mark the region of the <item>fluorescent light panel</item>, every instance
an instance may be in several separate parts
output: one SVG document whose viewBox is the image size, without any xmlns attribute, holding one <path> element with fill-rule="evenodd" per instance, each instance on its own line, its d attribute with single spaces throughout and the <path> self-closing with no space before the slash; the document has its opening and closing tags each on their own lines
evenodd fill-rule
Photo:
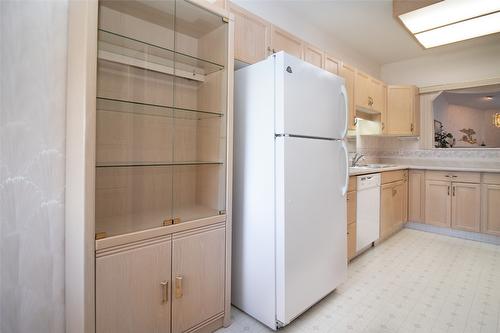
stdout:
<svg viewBox="0 0 500 333">
<path fill-rule="evenodd" d="M 445 0 L 398 16 L 408 29 L 414 34 L 462 21 L 476 17 L 492 13 L 500 10 L 500 0 Z"/>
<path fill-rule="evenodd" d="M 415 36 L 418 40 L 425 48 L 429 48 L 437 46 L 456 42 L 495 33 L 500 32 L 500 12 L 487 15 L 468 20 L 419 33 L 415 34 Z"/>
</svg>

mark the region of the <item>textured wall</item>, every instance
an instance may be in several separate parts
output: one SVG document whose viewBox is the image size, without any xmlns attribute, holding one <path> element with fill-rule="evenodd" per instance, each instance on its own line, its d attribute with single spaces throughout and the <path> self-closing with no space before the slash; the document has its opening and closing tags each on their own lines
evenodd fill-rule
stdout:
<svg viewBox="0 0 500 333">
<path fill-rule="evenodd" d="M 1 0 L 0 5 L 0 150 L 0 333 L 55 333 L 64 332 L 64 213 L 65 123 L 66 51 L 67 25 L 67 0 L 43 1 L 11 1 Z"/>
</svg>

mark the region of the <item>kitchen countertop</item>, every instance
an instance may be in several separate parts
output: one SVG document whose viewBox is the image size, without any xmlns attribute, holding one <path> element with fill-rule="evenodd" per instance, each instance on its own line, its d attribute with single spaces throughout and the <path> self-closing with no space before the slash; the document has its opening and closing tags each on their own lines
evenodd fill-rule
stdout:
<svg viewBox="0 0 500 333">
<path fill-rule="evenodd" d="M 471 172 L 485 172 L 500 173 L 500 169 L 474 168 L 453 167 L 441 166 L 434 166 L 412 165 L 395 165 L 387 167 L 379 168 L 369 168 L 355 169 L 349 168 L 349 176 L 354 176 L 368 174 L 390 171 L 409 169 L 427 170 L 448 171 L 453 171 L 460 172 L 458 171 Z"/>
</svg>

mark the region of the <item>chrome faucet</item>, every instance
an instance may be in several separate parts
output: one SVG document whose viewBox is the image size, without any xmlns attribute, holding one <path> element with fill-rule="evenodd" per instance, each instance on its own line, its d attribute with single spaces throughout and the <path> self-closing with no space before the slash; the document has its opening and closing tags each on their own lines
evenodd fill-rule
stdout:
<svg viewBox="0 0 500 333">
<path fill-rule="evenodd" d="M 360 153 L 355 153 L 352 159 L 351 163 L 351 167 L 356 167 L 361 160 L 365 158 L 365 155 Z"/>
</svg>

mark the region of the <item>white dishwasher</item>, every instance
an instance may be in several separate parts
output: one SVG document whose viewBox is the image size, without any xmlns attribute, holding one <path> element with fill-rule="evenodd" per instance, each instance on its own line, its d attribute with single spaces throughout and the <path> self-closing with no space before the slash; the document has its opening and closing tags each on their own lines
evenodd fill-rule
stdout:
<svg viewBox="0 0 500 333">
<path fill-rule="evenodd" d="M 356 223 L 356 251 L 359 251 L 363 249 L 379 238 L 380 222 L 380 194 L 381 176 L 379 172 L 378 174 L 373 174 L 358 176 L 357 179 L 357 200 Z"/>
</svg>

